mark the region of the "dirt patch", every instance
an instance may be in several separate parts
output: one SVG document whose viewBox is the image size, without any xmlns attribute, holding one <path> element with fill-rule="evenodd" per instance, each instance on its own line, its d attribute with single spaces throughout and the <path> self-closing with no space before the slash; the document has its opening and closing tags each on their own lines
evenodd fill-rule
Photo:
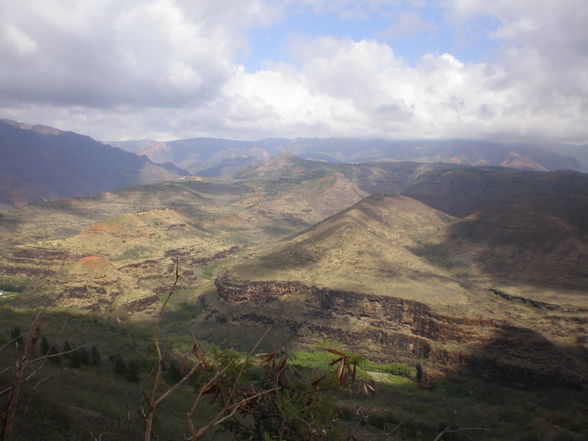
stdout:
<svg viewBox="0 0 588 441">
<path fill-rule="evenodd" d="M 106 273 L 113 269 L 114 269 L 113 265 L 106 259 L 100 256 L 86 256 L 86 257 L 79 259 L 76 266 L 85 271 L 90 272 L 102 273 Z"/>
<path fill-rule="evenodd" d="M 123 229 L 121 225 L 110 223 L 100 223 L 98 224 L 92 225 L 83 230 L 82 234 L 93 235 L 109 235 L 119 237 L 123 234 Z"/>
</svg>

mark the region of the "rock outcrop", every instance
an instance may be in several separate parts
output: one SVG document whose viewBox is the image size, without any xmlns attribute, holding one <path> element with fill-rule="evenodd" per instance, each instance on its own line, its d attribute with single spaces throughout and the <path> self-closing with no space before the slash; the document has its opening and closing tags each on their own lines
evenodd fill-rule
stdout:
<svg viewBox="0 0 588 441">
<path fill-rule="evenodd" d="M 217 322 L 230 320 L 234 322 L 284 326 L 290 329 L 296 338 L 312 344 L 325 339 L 338 341 L 351 350 L 382 361 L 401 361 L 411 364 L 424 363 L 430 376 L 474 374 L 505 383 L 531 387 L 562 386 L 577 389 L 588 383 L 586 375 L 578 374 L 588 371 L 582 367 L 582 361 L 532 330 L 514 326 L 503 321 L 457 317 L 438 314 L 424 303 L 395 297 L 366 294 L 315 287 L 296 282 L 260 281 L 238 282 L 225 276 L 215 280 L 220 302 L 239 308 L 238 305 L 260 305 L 256 313 L 233 313 L 231 317 L 222 317 L 222 312 L 216 309 L 212 315 Z M 300 314 L 295 317 L 280 315 L 272 305 L 281 302 L 298 302 Z"/>
</svg>

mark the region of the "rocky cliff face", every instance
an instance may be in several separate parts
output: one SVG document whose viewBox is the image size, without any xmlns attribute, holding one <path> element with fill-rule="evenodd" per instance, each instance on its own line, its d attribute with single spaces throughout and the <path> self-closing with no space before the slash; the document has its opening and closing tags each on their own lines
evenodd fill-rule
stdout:
<svg viewBox="0 0 588 441">
<path fill-rule="evenodd" d="M 473 373 L 501 382 L 531 386 L 545 386 L 554 385 L 578 388 L 587 383 L 585 363 L 532 330 L 514 326 L 498 320 L 471 319 L 437 314 L 426 304 L 401 298 L 363 294 L 309 286 L 296 282 L 255 281 L 239 282 L 223 277 L 216 281 L 219 299 L 229 305 L 260 305 L 255 313 L 232 314 L 231 320 L 244 323 L 251 322 L 266 325 L 279 325 L 288 327 L 297 338 L 309 343 L 326 339 L 338 341 L 350 349 L 372 358 L 388 361 L 402 361 L 410 364 L 425 363 L 430 376 L 454 375 L 466 372 Z M 286 317 L 276 314 L 272 304 L 290 301 L 300 302 L 299 315 Z M 214 315 L 217 321 L 223 313 L 215 309 Z"/>
</svg>

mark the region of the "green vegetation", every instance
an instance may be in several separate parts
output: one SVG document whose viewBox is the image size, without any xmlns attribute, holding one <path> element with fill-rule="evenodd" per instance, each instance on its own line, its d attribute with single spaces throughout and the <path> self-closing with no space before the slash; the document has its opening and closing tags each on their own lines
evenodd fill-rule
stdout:
<svg viewBox="0 0 588 441">
<path fill-rule="evenodd" d="M 420 244 L 422 245 L 412 248 L 412 250 L 416 255 L 421 256 L 436 266 L 455 271 L 464 270 L 468 267 L 468 263 L 466 260 L 455 255 L 447 244 Z"/>
<path fill-rule="evenodd" d="M 403 377 L 415 380 L 416 378 L 416 370 L 405 364 L 401 363 L 380 363 L 368 360 L 365 360 L 361 366 L 364 370 L 374 372 L 386 373 L 391 375 Z"/>
<path fill-rule="evenodd" d="M 342 425 L 332 426 L 334 439 L 340 440 L 337 434 L 352 427 L 357 427 L 356 438 L 366 440 L 378 439 L 382 431 L 395 431 L 392 440 L 411 441 L 434 438 L 446 427 L 480 427 L 488 430 L 460 433 L 455 439 L 461 441 L 475 441 L 539 439 L 545 431 L 545 424 L 557 426 L 557 439 L 581 440 L 588 435 L 588 425 L 583 417 L 586 404 L 582 393 L 552 389 L 541 393 L 512 389 L 478 381 L 462 379 L 459 384 L 448 380 L 432 382 L 430 389 L 420 389 L 414 381 L 415 370 L 403 364 L 383 364 L 359 358 L 358 380 L 369 380 L 364 374 L 373 376 L 377 382 L 375 396 L 371 397 L 352 391 L 337 396 L 337 413 Z M 43 375 L 56 375 L 32 392 L 31 385 L 25 391 L 14 441 L 43 439 L 81 441 L 103 433 L 112 439 L 141 440 L 141 388 L 138 383 L 148 376 L 153 364 L 151 326 L 141 327 L 115 324 L 96 316 L 86 314 L 82 315 L 50 310 L 45 315 L 39 347 L 41 353 L 49 347 L 75 347 L 85 343 L 89 358 L 79 352 L 79 363 L 65 356 L 60 364 L 50 363 L 43 368 Z M 153 433 L 160 438 L 179 439 L 187 431 L 185 413 L 193 401 L 193 388 L 180 388 L 158 411 Z M 315 381 L 317 372 L 326 375 L 337 367 L 329 364 L 341 357 L 323 350 L 295 351 L 289 358 L 289 365 L 299 369 L 302 377 Z M 0 310 L 0 339 L 4 342 L 19 329 L 22 336 L 33 312 L 16 311 L 5 307 Z M 208 352 L 217 365 L 235 364 L 231 375 L 223 381 L 228 388 L 245 354 L 212 347 Z M 186 369 L 181 353 L 174 351 L 175 357 L 165 366 L 166 386 L 173 384 Z M 264 368 L 256 362 L 251 365 L 243 379 L 243 390 L 264 386 Z M 195 421 L 200 426 L 210 420 L 218 407 L 204 403 Z M 287 395 L 292 411 L 298 407 L 296 395 L 309 393 L 296 381 Z M 317 401 L 315 418 L 331 420 L 326 396 Z M 15 349 L 5 348 L 0 354 L 0 366 L 8 366 Z M 271 356 L 256 357 L 260 361 L 274 361 L 278 367 L 283 354 L 279 351 Z M 270 412 L 271 401 L 263 400 L 255 412 Z M 215 430 L 206 439 L 224 439 L 226 432 Z M 4 385 L 9 381 L 8 372 L 0 375 L 0 383 Z M 267 424 L 264 429 L 270 437 L 276 426 Z M 235 432 L 237 425 L 230 424 L 222 429 Z M 58 372 L 68 366 L 67 376 Z M 326 342 L 325 347 L 338 345 Z M 385 378 L 374 374 L 383 372 Z"/>
<path fill-rule="evenodd" d="M 208 265 L 202 269 L 202 277 L 208 280 L 212 280 L 214 276 L 217 269 L 223 265 L 223 262 L 215 262 L 213 263 Z"/>
<path fill-rule="evenodd" d="M 162 348 L 169 355 L 162 367 L 161 391 L 183 378 L 192 356 L 195 335 L 209 363 L 239 369 L 249 350 L 267 326 L 273 329 L 258 348 L 260 352 L 284 348 L 265 361 L 299 373 L 305 385 L 292 378 L 281 405 L 304 422 L 316 417 L 331 429 L 362 424 L 357 440 L 382 439 L 385 430 L 393 441 L 433 439 L 446 427 L 485 427 L 488 431 L 448 433 L 443 440 L 523 441 L 533 439 L 586 440 L 586 392 L 552 389 L 522 391 L 473 380 L 467 371 L 459 371 L 459 383 L 443 377 L 435 381 L 404 364 L 372 361 L 376 359 L 417 361 L 432 346 L 435 373 L 451 371 L 456 360 L 468 364 L 471 351 L 489 355 L 486 374 L 515 375 L 532 370 L 577 382 L 585 365 L 582 345 L 573 342 L 584 333 L 585 278 L 580 259 L 571 259 L 559 245 L 571 243 L 579 256 L 585 255 L 585 242 L 572 226 L 586 221 L 585 177 L 448 166 L 425 166 L 417 164 L 328 165 L 289 159 L 281 169 L 259 166 L 233 181 L 221 183 L 190 178 L 146 186 L 139 186 L 91 198 L 42 204 L 7 213 L 0 223 L 3 245 L 0 260 L 6 274 L 0 276 L 0 346 L 12 339 L 20 343 L 34 312 L 13 308 L 43 304 L 54 294 L 70 310 L 48 308 L 37 345 L 39 353 L 57 355 L 60 350 L 86 345 L 66 357 L 52 357 L 41 372 L 52 377 L 34 390 L 34 381 L 24 389 L 19 439 L 83 440 L 100 438 L 133 440 L 141 438 L 144 391 L 152 386 L 155 357 L 152 339 L 153 315 L 169 289 L 175 260 L 179 260 L 181 281 L 161 322 Z M 318 350 L 301 351 L 325 336 L 342 339 L 351 347 L 323 346 L 342 352 L 364 387 L 373 379 L 378 393 L 368 399 L 356 387 L 317 399 L 316 414 L 299 412 L 303 396 L 316 392 L 307 383 L 329 374 L 340 365 L 341 355 Z M 158 439 L 181 439 L 187 429 L 185 414 L 194 400 L 194 389 L 212 373 L 202 371 L 157 409 L 153 432 Z M 502 288 L 508 274 L 515 277 L 512 294 L 542 299 L 557 309 L 547 311 L 486 294 L 488 284 Z M 270 385 L 259 359 L 247 366 L 239 397 Z M 235 284 L 235 301 L 219 298 L 212 280 L 218 275 Z M 260 434 L 243 427 L 242 438 L 282 440 L 273 421 Z M 205 424 L 220 407 L 212 391 L 197 418 L 197 425 Z M 398 193 L 409 188 L 415 197 L 446 212 L 463 215 L 486 207 L 482 214 L 459 220 Z M 0 354 L 0 371 L 11 366 L 17 349 L 9 343 Z M 258 416 L 279 410 L 268 397 L 249 409 Z M 371 361 L 346 353 L 364 346 Z M 10 382 L 10 368 L 0 375 L 0 391 Z M 211 439 L 227 439 L 220 427 L 208 434 Z M 514 202 L 525 207 L 496 209 L 494 204 Z M 365 192 L 386 192 L 352 204 Z M 577 283 L 559 301 L 557 289 Z M 218 387 L 226 397 L 232 376 Z M 509 363 L 494 373 L 492 360 Z M 523 273 L 532 276 L 530 285 L 519 284 Z M 259 300 L 254 286 L 265 283 Z M 507 335 L 502 323 L 508 323 L 515 336 Z M 485 363 L 485 357 L 473 358 L 473 362 Z M 578 305 L 577 314 L 565 305 Z M 338 427 L 330 426 L 335 414 Z M 494 235 L 486 234 L 495 223 Z"/>
<path fill-rule="evenodd" d="M 31 278 L 24 276 L 20 276 L 0 275 L 0 291 L 5 291 L 13 293 L 19 293 L 25 291 L 31 282 Z"/>
<path fill-rule="evenodd" d="M 134 247 L 126 249 L 113 260 L 132 260 L 140 258 L 149 256 L 149 250 L 142 246 L 134 246 Z"/>
<path fill-rule="evenodd" d="M 416 370 L 403 363 L 380 363 L 362 358 L 356 360 L 358 368 L 357 373 L 358 377 L 365 380 L 373 379 L 373 373 L 380 373 L 398 377 L 403 377 L 414 381 L 416 378 Z M 291 363 L 296 366 L 317 370 L 324 373 L 331 371 L 333 361 L 337 360 L 338 356 L 323 350 L 313 350 L 311 351 L 301 351 L 293 352 L 290 357 Z M 376 377 L 379 382 L 395 383 L 403 383 L 403 382 L 392 378 L 377 376 Z"/>
</svg>

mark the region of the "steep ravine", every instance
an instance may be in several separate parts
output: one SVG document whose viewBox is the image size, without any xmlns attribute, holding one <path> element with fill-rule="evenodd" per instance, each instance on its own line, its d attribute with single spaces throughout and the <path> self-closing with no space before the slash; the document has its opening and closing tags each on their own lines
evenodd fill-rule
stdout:
<svg viewBox="0 0 588 441">
<path fill-rule="evenodd" d="M 326 339 L 340 342 L 350 350 L 387 362 L 400 361 L 412 364 L 423 363 L 430 378 L 452 375 L 473 374 L 505 383 L 536 387 L 549 386 L 561 386 L 579 389 L 588 383 L 586 357 L 581 354 L 584 349 L 558 347 L 535 331 L 498 320 L 470 319 L 438 314 L 424 303 L 394 297 L 373 295 L 314 287 L 297 282 L 257 281 L 239 282 L 225 276 L 216 280 L 219 300 L 233 310 L 230 318 L 222 317 L 222 310 L 210 311 L 214 320 L 231 321 L 236 325 L 256 324 L 288 327 L 296 339 L 308 344 L 316 343 Z M 275 305 L 295 302 L 298 314 L 283 315 Z M 201 304 L 206 308 L 211 306 L 205 301 Z M 239 314 L 239 305 L 245 306 Z M 252 313 L 251 306 L 257 306 Z"/>
</svg>

